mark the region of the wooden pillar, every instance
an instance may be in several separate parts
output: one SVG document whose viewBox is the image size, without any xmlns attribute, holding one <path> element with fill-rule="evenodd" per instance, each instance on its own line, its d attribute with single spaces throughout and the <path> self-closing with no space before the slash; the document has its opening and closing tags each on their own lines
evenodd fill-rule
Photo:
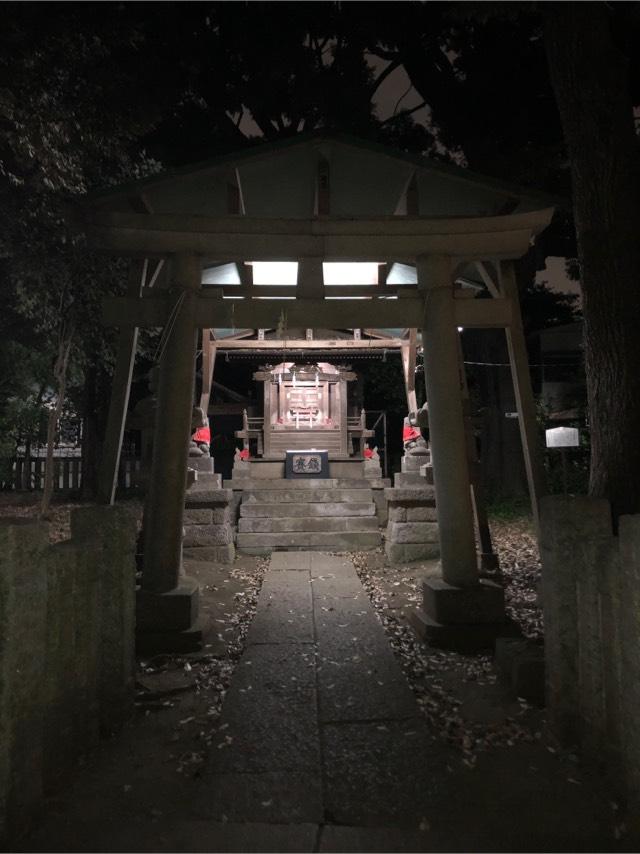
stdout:
<svg viewBox="0 0 640 854">
<path fill-rule="evenodd" d="M 342 457 L 351 456 L 352 452 L 349 441 L 348 425 L 347 388 L 347 381 L 341 378 L 335 385 L 336 393 L 335 400 L 338 412 L 337 416 L 339 420 L 340 428 L 340 453 Z M 336 416 L 333 415 L 334 421 Z"/>
<path fill-rule="evenodd" d="M 447 256 L 421 256 L 417 262 L 418 284 L 425 296 L 425 308 L 422 334 L 431 446 L 440 540 L 442 574 L 445 582 L 453 586 L 462 587 L 477 584 L 478 574 L 466 439 L 460 385 L 457 329 L 454 303 L 451 259 Z"/>
<path fill-rule="evenodd" d="M 182 568 L 182 534 L 186 481 L 186 474 L 194 393 L 194 372 L 196 355 L 197 335 L 194 310 L 201 279 L 201 264 L 198 256 L 177 255 L 172 261 L 170 294 L 173 302 L 171 316 L 163 334 L 152 466 L 144 527 L 144 557 L 142 583 L 143 590 L 154 593 L 165 593 L 177 587 Z"/>
<path fill-rule="evenodd" d="M 105 440 L 100 467 L 98 486 L 98 502 L 106 504 L 114 504 L 117 485 L 122 443 L 129 400 L 131 383 L 138 337 L 138 327 L 130 327 L 124 326 L 119 333 L 116 360 L 105 436 Z M 139 297 L 144 283 L 147 262 L 133 260 L 130 265 L 127 295 Z"/>
<path fill-rule="evenodd" d="M 409 337 L 407 341 L 402 343 L 401 350 L 402 361 L 408 412 L 417 412 L 417 403 L 415 387 L 415 377 L 417 342 L 417 329 L 413 328 L 409 330 Z"/>
<path fill-rule="evenodd" d="M 539 443 L 535 406 L 528 361 L 528 356 L 523 329 L 518 290 L 513 262 L 505 261 L 502 267 L 502 285 L 504 296 L 512 301 L 511 323 L 506 329 L 510 366 L 519 420 L 520 431 L 530 498 L 535 526 L 539 529 L 539 501 L 546 492 L 544 468 Z"/>
<path fill-rule="evenodd" d="M 208 411 L 217 349 L 215 341 L 211 341 L 211 330 L 207 328 L 202 330 L 202 386 L 200 400 L 200 407 L 207 417 Z"/>
</svg>

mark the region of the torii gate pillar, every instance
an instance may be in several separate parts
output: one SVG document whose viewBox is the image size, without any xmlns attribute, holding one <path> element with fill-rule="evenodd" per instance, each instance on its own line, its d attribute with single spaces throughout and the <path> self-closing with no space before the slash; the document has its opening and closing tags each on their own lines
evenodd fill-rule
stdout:
<svg viewBox="0 0 640 854">
<path fill-rule="evenodd" d="M 433 255 L 417 258 L 418 284 L 426 299 L 422 334 L 431 447 L 441 552 L 441 577 L 426 579 L 423 586 L 423 610 L 416 614 L 417 628 L 432 642 L 462 648 L 482 646 L 504 628 L 505 615 L 503 590 L 499 585 L 479 579 L 470 486 L 469 467 L 462 402 L 459 351 L 452 272 L 452 260 L 449 256 Z"/>
<path fill-rule="evenodd" d="M 172 297 L 172 311 L 164 331 L 160 365 L 157 412 L 155 421 L 152 466 L 143 524 L 144 554 L 141 589 L 138 596 L 137 627 L 140 640 L 149 647 L 186 648 L 200 641 L 199 633 L 194 628 L 198 610 L 198 584 L 184 576 L 182 565 L 182 538 L 187 466 L 194 391 L 194 366 L 196 357 L 197 333 L 195 318 L 195 305 L 201 284 L 201 261 L 196 255 L 179 254 L 172 259 L 170 293 Z"/>
</svg>

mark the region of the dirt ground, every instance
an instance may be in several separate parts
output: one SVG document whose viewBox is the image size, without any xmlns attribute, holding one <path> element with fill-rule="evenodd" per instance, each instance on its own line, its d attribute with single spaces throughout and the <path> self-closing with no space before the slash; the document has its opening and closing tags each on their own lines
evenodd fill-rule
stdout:
<svg viewBox="0 0 640 854">
<path fill-rule="evenodd" d="M 432 567 L 419 564 L 398 568 L 385 567 L 382 551 L 351 555 L 422 710 L 435 733 L 454 749 L 444 790 L 448 798 L 433 809 L 459 809 L 466 826 L 490 827 L 505 840 L 500 850 L 637 850 L 627 833 L 623 804 L 595 770 L 583 766 L 577 754 L 559 749 L 546 731 L 544 711 L 510 695 L 500 680 L 489 655 L 463 655 L 431 649 L 417 641 L 407 623 L 408 612 L 421 602 L 421 580 Z M 220 712 L 255 606 L 268 561 L 243 555 L 231 566 L 191 561 L 186 570 L 201 583 L 201 608 L 210 624 L 201 653 L 141 659 L 137 662 L 135 712 L 123 731 L 80 760 L 73 780 L 61 780 L 58 791 L 48 797 L 42 815 L 30 834 L 13 844 L 20 851 L 109 850 L 109 829 L 116 824 L 131 827 L 131 840 L 144 839 L 147 832 L 157 839 L 164 826 L 187 817 L 194 788 L 208 755 L 225 743 L 219 727 Z M 537 548 L 528 521 L 494 522 L 492 528 L 507 587 L 508 608 L 527 637 L 542 637 L 542 617 L 536 598 L 539 570 Z M 523 832 L 523 823 L 534 831 L 544 822 L 555 847 L 532 849 L 515 847 Z M 14 502 L 0 495 L 0 515 L 35 515 L 34 501 Z M 54 507 L 52 539 L 68 537 L 68 504 Z"/>
</svg>

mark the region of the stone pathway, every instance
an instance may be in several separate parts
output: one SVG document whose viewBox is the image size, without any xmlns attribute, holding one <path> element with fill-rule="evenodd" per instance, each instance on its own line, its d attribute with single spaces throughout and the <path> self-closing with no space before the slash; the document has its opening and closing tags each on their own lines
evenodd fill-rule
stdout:
<svg viewBox="0 0 640 854">
<path fill-rule="evenodd" d="M 298 850 L 424 850 L 427 807 L 444 769 L 443 747 L 432 739 L 349 558 L 309 552 L 282 552 L 273 554 L 245 649 L 225 702 L 218 743 L 194 807 L 201 817 L 219 822 L 296 825 L 299 832 L 307 833 L 305 844 L 297 833 Z"/>
<path fill-rule="evenodd" d="M 432 737 L 348 556 L 283 551 L 272 556 L 243 652 L 233 674 L 220 717 L 210 717 L 212 697 L 220 698 L 219 685 L 178 695 L 156 712 L 139 713 L 113 741 L 104 740 L 47 803 L 46 814 L 34 818 L 32 833 L 10 848 L 16 851 L 293 852 L 638 851 L 636 843 L 613 833 L 618 820 L 596 777 L 572 761 L 561 759 L 540 741 L 484 752 L 473 769 L 463 765 L 461 754 Z M 237 631 L 234 602 L 250 590 L 242 572 L 254 577 L 256 558 L 242 558 L 233 567 L 197 562 L 188 569 L 203 585 L 203 608 L 214 628 L 205 652 L 217 656 Z M 163 679 L 212 667 L 210 658 L 180 657 Z M 190 771 L 177 768 L 206 742 L 210 745 Z M 464 683 L 470 704 L 487 701 L 482 688 Z M 384 572 L 393 591 L 401 591 L 403 574 L 397 569 Z"/>
</svg>

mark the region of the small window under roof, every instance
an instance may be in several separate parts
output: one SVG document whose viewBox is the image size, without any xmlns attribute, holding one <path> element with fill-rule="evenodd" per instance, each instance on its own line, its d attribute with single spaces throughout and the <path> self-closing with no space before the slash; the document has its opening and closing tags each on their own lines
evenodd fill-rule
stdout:
<svg viewBox="0 0 640 854">
<path fill-rule="evenodd" d="M 323 262 L 323 277 L 325 286 L 354 285 L 377 285 L 378 281 L 378 262 Z"/>
<path fill-rule="evenodd" d="M 253 283 L 258 286 L 277 285 L 295 286 L 297 284 L 298 270 L 298 262 L 294 261 L 254 261 L 249 263 L 253 268 Z"/>
</svg>

